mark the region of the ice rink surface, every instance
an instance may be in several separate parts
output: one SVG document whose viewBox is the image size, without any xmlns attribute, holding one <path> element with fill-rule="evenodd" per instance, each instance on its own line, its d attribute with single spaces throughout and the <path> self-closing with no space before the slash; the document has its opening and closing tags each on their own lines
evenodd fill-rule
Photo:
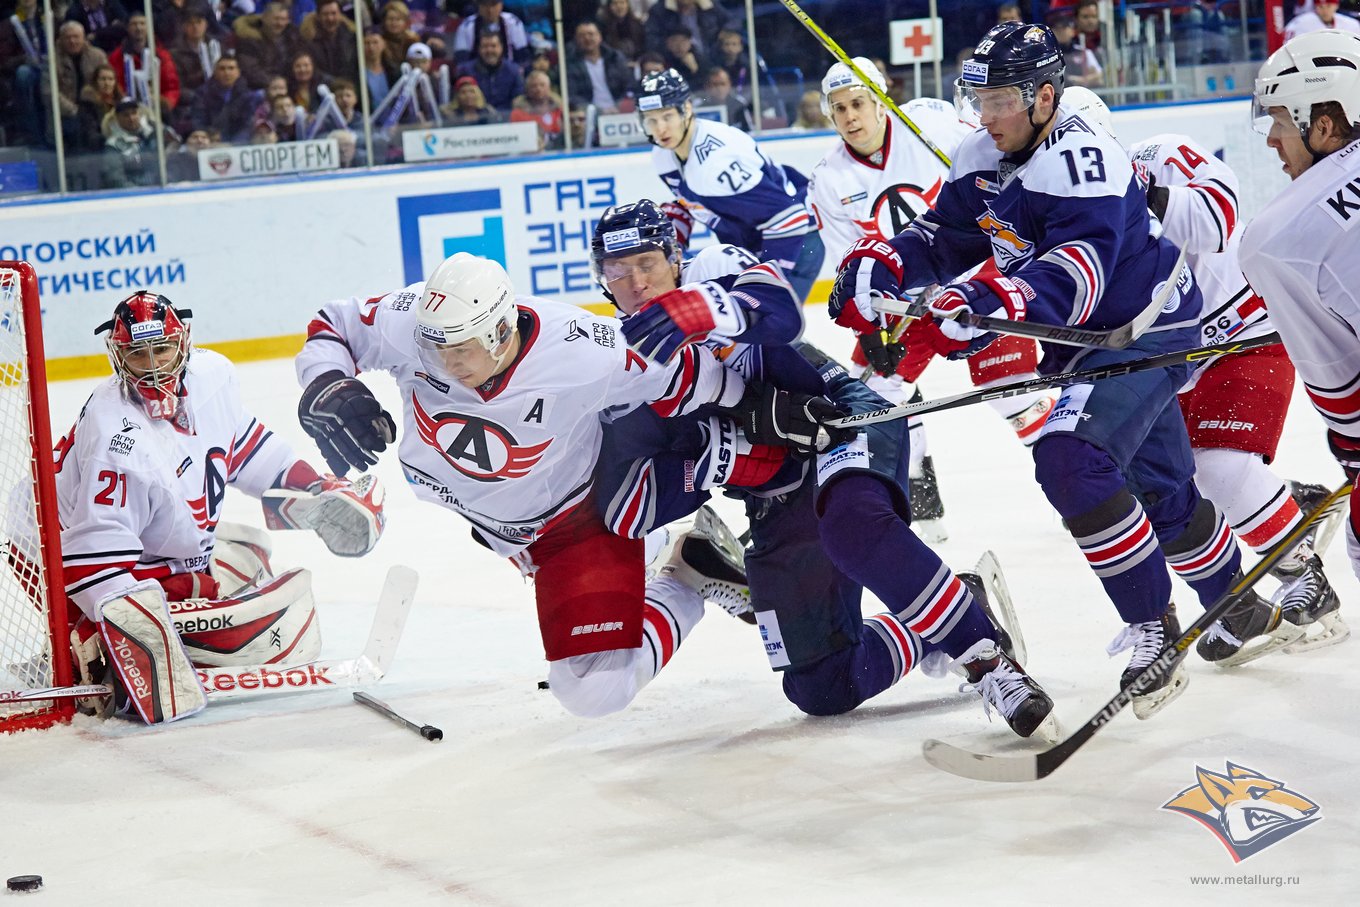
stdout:
<svg viewBox="0 0 1360 907">
<path fill-rule="evenodd" d="M 46 882 L 33 904 L 373 904 L 570 905 L 1343 903 L 1360 887 L 1358 640 L 1302 656 L 1275 655 L 1229 673 L 1190 657 L 1191 685 L 1179 700 L 1147 723 L 1125 712 L 1052 777 L 1030 784 L 990 785 L 945 775 L 923 762 L 919 743 L 930 736 L 993 752 L 1031 747 L 984 717 L 978 696 L 918 673 L 849 716 L 810 720 L 785 701 L 755 631 L 713 607 L 661 676 L 623 713 L 599 721 L 572 719 L 538 683 L 546 674 L 529 588 L 513 568 L 473 543 L 459 517 L 414 500 L 390 451 L 376 471 L 388 486 L 386 535 L 371 556 L 352 562 L 333 557 L 310 535 L 275 533 L 275 566 L 313 569 L 327 657 L 352 657 L 361 649 L 386 567 L 408 563 L 421 573 L 416 603 L 393 668 L 374 692 L 411 716 L 444 729 L 443 743 L 430 743 L 352 703 L 347 690 L 220 704 L 184 722 L 158 729 L 78 717 L 73 726 L 0 739 L 0 877 L 39 872 Z M 950 537 L 938 550 L 954 568 L 967 568 L 989 547 L 1004 567 L 1029 645 L 1029 670 L 1045 684 L 1068 727 L 1080 725 L 1113 694 L 1127 653 L 1110 660 L 1103 650 L 1122 625 L 1033 479 L 1030 461 L 1007 427 L 984 405 L 928 416 L 929 448 L 939 471 Z M 1320 805 L 1322 820 L 1238 865 L 1204 826 L 1160 806 L 1196 782 L 1196 766 L 1222 773 L 1227 761 L 1261 772 Z M 246 406 L 321 464 L 293 416 L 298 394 L 289 361 L 241 366 Z M 1336 485 L 1341 474 L 1325 449 L 1322 425 L 1298 391 L 1277 465 L 1283 476 Z M 938 361 L 921 381 L 927 398 L 968 389 L 966 366 Z M 1325 560 L 1354 625 L 1358 589 L 1338 537 Z M 94 382 L 53 385 L 53 423 L 64 433 Z M 839 356 L 848 355 L 849 341 L 813 306 L 808 335 Z M 225 519 L 263 526 L 258 504 L 232 491 Z M 1188 589 L 1176 582 L 1183 622 L 1200 612 Z M 719 509 L 740 529 L 741 509 L 723 498 Z M 374 382 L 395 413 L 392 384 Z"/>
</svg>

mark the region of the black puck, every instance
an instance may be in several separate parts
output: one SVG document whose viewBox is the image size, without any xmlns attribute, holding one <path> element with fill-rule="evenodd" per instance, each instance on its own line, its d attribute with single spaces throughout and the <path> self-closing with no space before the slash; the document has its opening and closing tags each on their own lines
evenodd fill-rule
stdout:
<svg viewBox="0 0 1360 907">
<path fill-rule="evenodd" d="M 541 690 L 546 690 L 550 688 L 549 681 L 546 680 L 538 681 L 537 688 Z"/>
<path fill-rule="evenodd" d="M 11 891 L 20 892 L 35 891 L 41 889 L 43 882 L 42 876 L 38 875 L 20 875 L 7 879 L 7 889 Z"/>
</svg>

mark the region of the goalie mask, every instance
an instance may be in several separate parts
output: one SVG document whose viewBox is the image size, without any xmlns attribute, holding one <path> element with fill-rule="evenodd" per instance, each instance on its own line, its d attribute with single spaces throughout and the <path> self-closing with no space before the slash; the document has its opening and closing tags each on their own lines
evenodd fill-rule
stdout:
<svg viewBox="0 0 1360 907">
<path fill-rule="evenodd" d="M 503 267 L 495 261 L 460 252 L 441 262 L 427 281 L 417 315 L 416 338 L 421 363 L 436 376 L 464 383 L 468 381 L 479 350 L 489 354 L 492 372 L 469 386 L 479 384 L 500 371 L 510 351 L 518 314 L 513 288 Z"/>
<path fill-rule="evenodd" d="M 119 302 L 111 319 L 97 328 L 95 334 L 107 333 L 106 344 L 113 369 L 131 395 L 140 400 L 151 417 L 172 420 L 177 414 L 190 350 L 189 311 L 176 309 L 166 296 L 147 292 L 138 292 Z"/>
</svg>

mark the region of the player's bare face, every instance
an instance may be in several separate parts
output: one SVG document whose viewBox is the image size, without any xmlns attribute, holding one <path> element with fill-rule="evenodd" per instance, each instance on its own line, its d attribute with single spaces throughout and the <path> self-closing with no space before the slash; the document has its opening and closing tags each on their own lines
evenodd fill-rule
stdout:
<svg viewBox="0 0 1360 907">
<path fill-rule="evenodd" d="M 604 277 L 619 309 L 627 315 L 633 315 L 648 302 L 660 294 L 676 289 L 678 285 L 674 266 L 662 251 L 651 250 L 606 261 L 603 266 Z"/>
<path fill-rule="evenodd" d="M 668 150 L 677 150 L 685 139 L 689 120 L 683 111 L 674 107 L 670 107 L 645 113 L 642 118 L 644 132 L 652 138 L 657 145 Z"/>
<path fill-rule="evenodd" d="M 827 98 L 833 124 L 841 138 L 858 154 L 866 156 L 879 150 L 883 145 L 886 120 L 876 99 L 866 91 L 858 88 L 846 88 L 831 93 Z"/>
<path fill-rule="evenodd" d="M 480 340 L 472 339 L 459 344 L 438 347 L 437 354 L 446 372 L 465 387 L 474 388 L 484 384 L 501 369 L 501 361 L 485 348 Z"/>
<path fill-rule="evenodd" d="M 1013 86 L 993 89 L 975 89 L 974 105 L 981 127 L 988 132 L 998 150 L 1007 153 L 1022 151 L 1034 137 L 1034 131 L 1029 121 L 1029 108 L 1024 102 L 1020 89 Z"/>
<path fill-rule="evenodd" d="M 1282 168 L 1294 181 L 1313 165 L 1313 159 L 1286 107 L 1271 107 L 1269 111 L 1271 120 L 1267 137 L 1267 145 L 1275 150 L 1282 163 Z"/>
</svg>

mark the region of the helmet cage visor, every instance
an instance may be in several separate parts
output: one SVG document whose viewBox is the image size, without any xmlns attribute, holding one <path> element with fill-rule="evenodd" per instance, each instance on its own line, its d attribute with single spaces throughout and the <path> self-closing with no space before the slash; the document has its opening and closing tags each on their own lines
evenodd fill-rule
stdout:
<svg viewBox="0 0 1360 907">
<path fill-rule="evenodd" d="M 106 339 L 108 354 L 115 373 L 130 391 L 148 402 L 152 416 L 168 417 L 174 414 L 183 376 L 189 355 L 188 326 L 176 326 L 168 330 L 165 322 L 143 322 L 130 326 L 139 339 L 132 339 L 121 323 Z"/>
<path fill-rule="evenodd" d="M 1028 79 L 1012 85 L 988 86 L 972 84 L 961 78 L 956 80 L 954 101 L 956 110 L 961 116 L 977 121 L 985 117 L 990 122 L 1016 115 L 1030 109 L 1034 104 L 1037 92 L 1035 79 Z"/>
<path fill-rule="evenodd" d="M 422 323 L 417 324 L 415 335 L 418 358 L 427 372 L 438 379 L 453 383 L 460 381 L 457 375 L 458 366 L 465 363 L 476 364 L 483 354 L 490 357 L 498 366 L 503 357 L 496 354 L 510 339 L 513 333 L 510 315 L 503 315 L 488 329 L 474 333 L 445 331 Z"/>
</svg>

